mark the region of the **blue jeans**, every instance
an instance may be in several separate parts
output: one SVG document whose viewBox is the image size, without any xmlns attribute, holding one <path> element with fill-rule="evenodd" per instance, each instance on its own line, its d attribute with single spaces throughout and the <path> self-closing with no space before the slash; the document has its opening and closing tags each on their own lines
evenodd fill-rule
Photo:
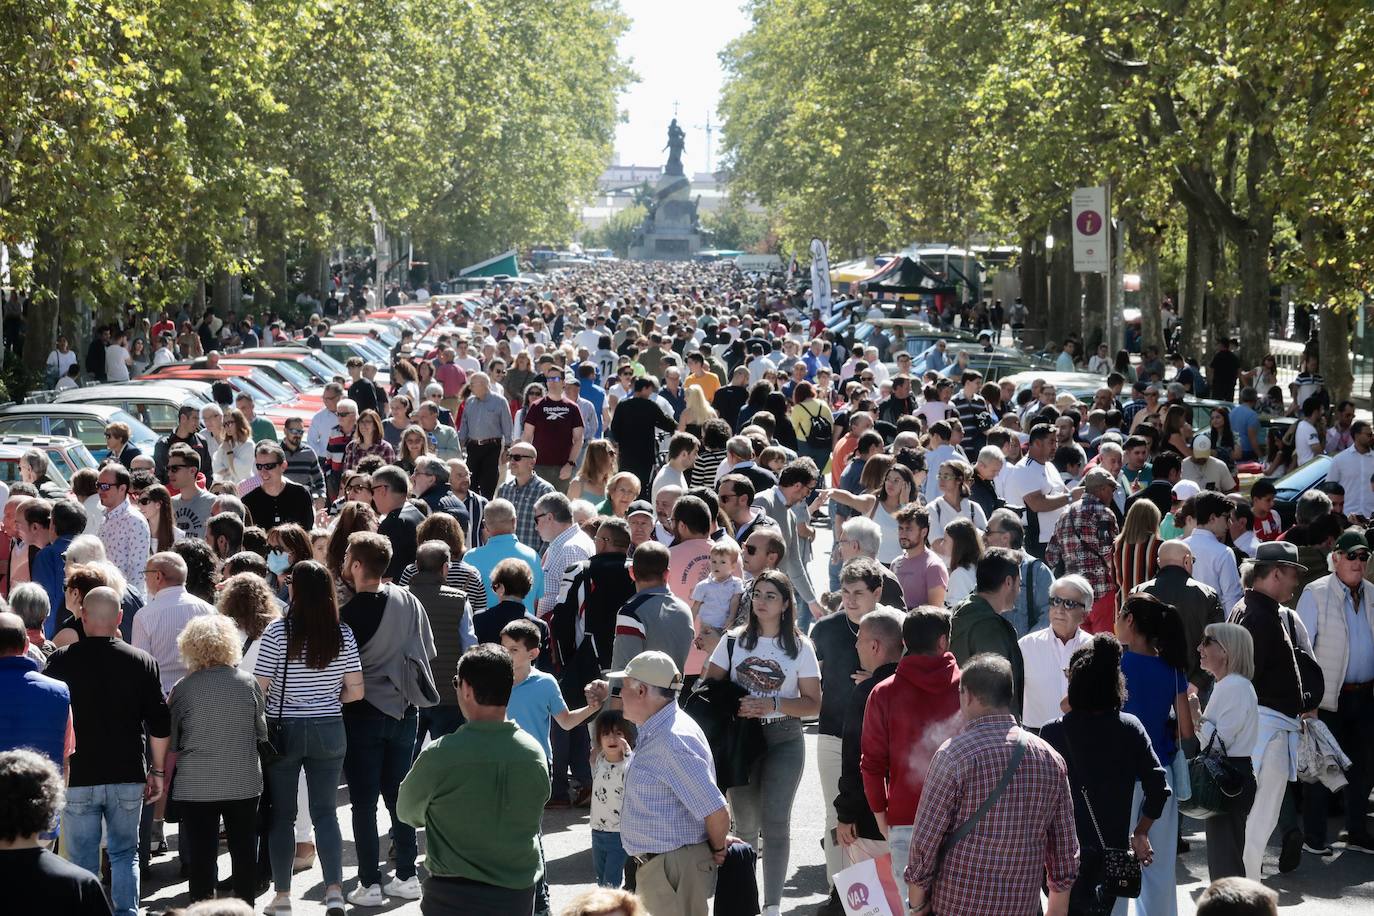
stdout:
<svg viewBox="0 0 1374 916">
<path fill-rule="evenodd" d="M 605 887 L 620 888 L 624 874 L 624 866 L 627 856 L 622 844 L 620 832 L 592 830 L 592 852 L 597 885 Z"/>
<path fill-rule="evenodd" d="M 419 711 L 416 738 L 414 746 L 414 757 L 418 757 L 427 735 L 436 741 L 442 737 L 454 732 L 466 722 L 458 706 L 434 706 Z"/>
<path fill-rule="evenodd" d="M 893 876 L 902 901 L 904 905 L 908 902 L 908 887 L 905 878 L 905 870 L 908 864 L 910 847 L 913 833 L 913 825 L 899 826 L 890 826 L 888 830 L 888 844 L 891 857 L 891 867 Z"/>
<path fill-rule="evenodd" d="M 71 859 L 77 865 L 96 875 L 100 874 L 100 850 L 103 824 L 107 830 L 107 846 L 111 869 L 112 896 L 115 916 L 137 916 L 140 898 L 138 857 L 139 825 L 143 807 L 144 783 L 128 783 L 68 788 L 63 818 L 63 831 Z"/>
<path fill-rule="evenodd" d="M 344 772 L 349 791 L 354 839 L 359 866 L 358 877 L 360 884 L 367 886 L 380 883 L 379 859 L 380 855 L 376 810 L 379 794 L 385 802 L 391 821 L 391 835 L 395 844 L 395 875 L 403 881 L 416 875 L 417 844 L 415 828 L 399 820 L 396 814 L 396 802 L 400 783 L 410 768 L 417 732 L 417 710 L 412 706 L 399 721 L 386 716 L 345 716 L 344 722 L 347 739 Z"/>
<path fill-rule="evenodd" d="M 589 787 L 592 780 L 589 757 L 590 745 L 590 735 L 586 725 L 581 725 L 567 731 L 554 721 L 550 728 L 552 756 L 552 799 L 570 800 L 570 790 L 569 769 L 571 769 L 571 782 L 581 787 Z"/>
<path fill-rule="evenodd" d="M 336 813 L 336 795 L 344 760 L 347 741 L 342 716 L 314 718 L 288 718 L 281 720 L 284 724 L 282 758 L 268 767 L 265 774 L 272 798 L 272 820 L 269 836 L 269 852 L 275 889 L 282 894 L 290 891 L 295 843 L 294 827 L 297 810 L 297 788 L 301 770 L 305 771 L 310 813 L 314 825 L 317 849 L 326 886 L 342 884 L 342 841 Z"/>
</svg>

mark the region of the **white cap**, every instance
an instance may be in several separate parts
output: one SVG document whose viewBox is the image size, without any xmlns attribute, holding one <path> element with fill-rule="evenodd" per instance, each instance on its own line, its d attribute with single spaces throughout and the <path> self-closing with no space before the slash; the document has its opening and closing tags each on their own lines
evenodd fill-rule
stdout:
<svg viewBox="0 0 1374 916">
<path fill-rule="evenodd" d="M 1192 439 L 1192 448 L 1195 453 L 1201 453 L 1210 454 L 1212 449 L 1212 442 L 1210 437 L 1204 433 L 1200 433 Z"/>
<path fill-rule="evenodd" d="M 1177 482 L 1172 489 L 1172 494 L 1175 500 L 1183 501 L 1197 495 L 1201 492 L 1201 488 L 1198 483 L 1191 480 L 1184 479 Z"/>
</svg>

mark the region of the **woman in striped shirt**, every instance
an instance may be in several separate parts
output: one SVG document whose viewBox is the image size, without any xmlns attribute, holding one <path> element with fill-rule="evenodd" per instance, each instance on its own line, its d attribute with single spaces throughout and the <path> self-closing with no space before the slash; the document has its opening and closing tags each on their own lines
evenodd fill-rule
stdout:
<svg viewBox="0 0 1374 916">
<path fill-rule="evenodd" d="M 1119 586 L 1110 605 L 1105 601 L 1100 609 L 1095 603 L 1092 613 L 1083 628 L 1090 633 L 1112 632 L 1116 615 L 1120 610 L 1125 599 L 1138 585 L 1154 578 L 1158 569 L 1158 550 L 1160 542 L 1157 533 L 1161 519 L 1159 509 L 1147 499 L 1137 499 L 1127 513 L 1120 533 L 1113 545 L 1111 563 L 1114 578 Z"/>
<path fill-rule="evenodd" d="M 364 690 L 358 649 L 351 629 L 340 622 L 331 576 L 323 566 L 311 560 L 298 563 L 292 570 L 288 615 L 265 628 L 254 673 L 266 697 L 267 719 L 281 728 L 276 750 L 283 756 L 267 767 L 266 778 L 274 802 L 269 847 L 276 896 L 268 912 L 273 916 L 289 916 L 298 776 L 304 767 L 319 856 L 326 885 L 325 899 L 327 916 L 344 916 L 345 906 L 342 891 L 342 843 L 334 801 L 346 748 L 341 704 L 363 699 Z"/>
</svg>

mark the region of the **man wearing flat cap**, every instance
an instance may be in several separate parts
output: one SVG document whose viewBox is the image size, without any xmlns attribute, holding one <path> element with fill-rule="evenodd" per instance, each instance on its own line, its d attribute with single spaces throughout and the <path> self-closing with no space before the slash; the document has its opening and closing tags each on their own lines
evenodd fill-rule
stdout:
<svg viewBox="0 0 1374 916">
<path fill-rule="evenodd" d="M 724 796 L 716 786 L 713 759 L 704 734 L 696 722 L 679 707 L 676 696 L 684 681 L 676 664 L 666 653 L 649 650 L 636 655 L 622 670 L 609 673 L 608 678 L 621 679 L 620 695 L 625 716 L 639 727 L 638 746 L 626 772 L 620 834 L 626 851 L 637 863 L 637 891 L 649 911 L 658 916 L 706 916 L 718 866 L 725 860 L 730 819 Z"/>
<path fill-rule="evenodd" d="M 1305 704 L 1294 644 L 1301 641 L 1295 615 L 1282 606 L 1291 600 L 1305 566 L 1299 563 L 1297 547 L 1290 543 L 1277 541 L 1260 544 L 1254 560 L 1246 563 L 1246 579 L 1251 583 L 1232 613 L 1231 621 L 1250 631 L 1254 647 L 1254 673 L 1252 681 L 1259 705 L 1259 736 L 1254 748 L 1227 749 L 1238 757 L 1249 754 L 1255 767 L 1256 796 L 1246 823 L 1246 837 L 1243 857 L 1248 879 L 1260 880 L 1263 855 L 1269 837 L 1276 826 L 1287 784 L 1295 770 L 1295 755 L 1301 717 L 1315 714 L 1304 709 Z M 1294 843 L 1285 835 L 1285 857 Z"/>
</svg>

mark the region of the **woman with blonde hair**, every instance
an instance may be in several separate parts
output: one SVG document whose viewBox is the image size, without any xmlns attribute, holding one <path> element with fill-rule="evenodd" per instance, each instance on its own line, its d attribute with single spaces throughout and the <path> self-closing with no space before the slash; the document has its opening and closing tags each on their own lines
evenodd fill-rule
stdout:
<svg viewBox="0 0 1374 916">
<path fill-rule="evenodd" d="M 698 385 L 690 385 L 685 390 L 685 399 L 686 405 L 679 420 L 678 431 L 690 432 L 700 439 L 706 422 L 717 417 L 717 413 L 707 400 L 704 390 Z"/>
<path fill-rule="evenodd" d="M 528 350 L 523 350 L 515 355 L 511 368 L 507 371 L 504 383 L 507 392 L 524 392 L 530 384 L 539 381 L 541 376 L 534 369 Z"/>
<path fill-rule="evenodd" d="M 639 898 L 633 893 L 625 890 L 608 888 L 595 888 L 576 897 L 562 913 L 562 916 L 650 916 Z"/>
<path fill-rule="evenodd" d="M 630 504 L 638 498 L 641 491 L 641 483 L 638 476 L 628 471 L 619 471 L 610 478 L 606 488 L 606 497 L 598 506 L 598 514 L 625 518 Z"/>
<path fill-rule="evenodd" d="M 618 453 L 616 446 L 609 439 L 594 439 L 587 444 L 582 466 L 569 484 L 568 495 L 570 500 L 580 498 L 599 503 L 606 498 L 609 481 L 616 474 Z"/>
<path fill-rule="evenodd" d="M 1214 623 L 1206 626 L 1198 650 L 1201 667 L 1216 679 L 1204 712 L 1197 693 L 1190 692 L 1188 697 L 1190 717 L 1197 732 L 1199 745 L 1205 750 L 1214 739 L 1224 749 L 1229 764 L 1244 777 L 1244 787 L 1227 812 L 1204 819 L 1209 877 L 1212 882 L 1224 877 L 1245 876 L 1243 856 L 1247 818 L 1255 799 L 1256 785 L 1249 749 L 1257 743 L 1259 735 L 1258 704 L 1252 681 L 1254 674 L 1254 648 L 1251 633 L 1241 625 L 1230 623 Z"/>
<path fill-rule="evenodd" d="M 216 481 L 232 483 L 237 486 L 255 475 L 255 445 L 251 432 L 251 427 L 243 412 L 236 408 L 231 408 L 224 413 L 223 438 L 212 458 L 213 475 Z"/>
<path fill-rule="evenodd" d="M 177 637 L 177 645 L 188 671 L 170 693 L 171 733 L 168 748 L 178 754 L 170 798 L 181 808 L 180 850 L 187 867 L 192 902 L 215 896 L 220 821 L 223 820 L 231 864 L 232 895 L 249 902 L 256 900 L 257 812 L 264 781 L 257 746 L 267 738 L 264 702 L 253 674 L 238 667 L 242 659 L 240 635 L 233 621 L 226 616 L 211 614 L 190 619 Z"/>
<path fill-rule="evenodd" d="M 1120 532 L 1113 544 L 1110 562 L 1114 580 L 1118 585 L 1112 602 L 1102 601 L 1100 607 L 1095 603 L 1092 612 L 1082 626 L 1086 632 L 1093 633 L 1113 631 L 1115 615 L 1120 609 L 1125 598 L 1139 585 L 1154 578 L 1158 570 L 1159 530 L 1161 519 L 1160 509 L 1147 499 L 1136 499 L 1127 512 Z"/>
</svg>

